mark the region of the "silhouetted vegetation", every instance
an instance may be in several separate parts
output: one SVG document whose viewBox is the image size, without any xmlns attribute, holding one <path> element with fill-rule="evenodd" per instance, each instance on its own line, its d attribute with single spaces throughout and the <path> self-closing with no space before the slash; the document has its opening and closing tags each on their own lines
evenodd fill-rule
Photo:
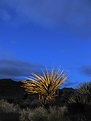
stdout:
<svg viewBox="0 0 91 121">
<path fill-rule="evenodd" d="M 68 88 L 59 89 L 58 91 L 59 91 L 58 95 L 55 99 L 54 103 L 47 108 L 43 106 L 42 105 L 39 100 L 39 95 L 37 94 L 27 94 L 25 90 L 22 86 L 22 82 L 18 82 L 8 79 L 2 79 L 4 80 L 0 80 L 0 121 L 91 121 L 91 83 L 87 83 L 81 84 L 79 88 L 78 89 Z"/>
</svg>

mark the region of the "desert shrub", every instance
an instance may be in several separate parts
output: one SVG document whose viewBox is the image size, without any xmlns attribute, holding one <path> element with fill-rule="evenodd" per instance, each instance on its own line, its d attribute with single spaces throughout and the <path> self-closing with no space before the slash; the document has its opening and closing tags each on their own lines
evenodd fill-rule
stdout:
<svg viewBox="0 0 91 121">
<path fill-rule="evenodd" d="M 86 95 L 91 94 L 91 82 L 87 82 L 87 83 L 80 84 L 80 88 L 77 90 L 82 94 L 88 94 Z"/>
<path fill-rule="evenodd" d="M 61 107 L 58 108 L 54 107 L 53 107 L 49 109 L 49 113 L 50 112 L 48 116 L 48 121 L 70 121 L 70 120 L 67 114 L 67 107 L 65 106 Z"/>
<path fill-rule="evenodd" d="M 91 117 L 91 83 L 83 83 L 83 85 L 82 83 L 78 89 L 77 89 L 76 93 L 72 95 L 68 101 L 68 107 L 70 114 L 71 119 L 74 120 L 75 120 L 75 117 L 77 121 L 90 121 Z"/>
<path fill-rule="evenodd" d="M 68 103 L 72 103 L 81 104 L 88 104 L 89 103 L 87 95 L 84 95 L 79 92 L 75 93 L 77 94 L 71 95 L 73 96 L 69 98 Z"/>
<path fill-rule="evenodd" d="M 4 100 L 0 100 L 0 121 L 19 121 L 19 113 L 20 109 L 18 105 L 14 106 L 14 104 L 11 104 Z"/>
<path fill-rule="evenodd" d="M 40 108 L 36 108 L 33 113 L 32 118 L 33 121 L 47 121 L 47 116 L 48 114 L 46 109 L 42 107 L 38 107 Z"/>
<path fill-rule="evenodd" d="M 85 83 L 81 84 L 79 90 L 78 88 L 78 92 L 82 95 L 83 95 L 84 99 L 85 99 L 85 103 L 91 105 L 91 82 L 87 82 L 89 83 Z"/>
<path fill-rule="evenodd" d="M 42 107 L 37 108 L 32 110 L 29 109 L 21 111 L 20 120 L 21 121 L 47 121 L 47 110 Z"/>
<path fill-rule="evenodd" d="M 29 109 L 24 110 L 24 109 L 20 111 L 20 115 L 19 120 L 22 121 L 33 121 L 31 119 L 32 111 Z"/>
<path fill-rule="evenodd" d="M 14 106 L 14 104 L 11 104 L 4 100 L 0 100 L 0 113 L 4 112 L 7 113 L 13 113 L 21 111 L 20 110 L 19 106 L 18 105 Z"/>
<path fill-rule="evenodd" d="M 77 93 L 73 95 L 72 96 L 69 100 L 68 102 L 71 103 L 77 103 L 90 105 L 91 103 L 91 83 L 83 83 L 83 85 L 82 83 L 78 89 L 77 88 Z"/>
<path fill-rule="evenodd" d="M 48 110 L 42 107 L 37 108 L 32 110 L 29 109 L 21 111 L 20 121 L 70 121 L 69 116 L 67 114 L 67 107 L 65 106 L 63 107 L 58 107 L 60 108 L 54 107 L 50 107 Z"/>
<path fill-rule="evenodd" d="M 75 115 L 69 114 L 69 117 L 70 121 L 90 121 L 90 120 L 86 118 L 84 114 L 80 115 L 82 114 L 75 114 L 77 113 L 73 114 Z"/>
</svg>

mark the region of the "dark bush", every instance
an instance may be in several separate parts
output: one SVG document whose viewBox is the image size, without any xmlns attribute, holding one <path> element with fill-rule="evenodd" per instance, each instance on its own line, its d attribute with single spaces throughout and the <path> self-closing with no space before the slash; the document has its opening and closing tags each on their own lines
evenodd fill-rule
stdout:
<svg viewBox="0 0 91 121">
<path fill-rule="evenodd" d="M 19 113 L 20 109 L 18 105 L 14 106 L 14 104 L 11 104 L 4 100 L 0 100 L 0 121 L 19 121 Z"/>
</svg>

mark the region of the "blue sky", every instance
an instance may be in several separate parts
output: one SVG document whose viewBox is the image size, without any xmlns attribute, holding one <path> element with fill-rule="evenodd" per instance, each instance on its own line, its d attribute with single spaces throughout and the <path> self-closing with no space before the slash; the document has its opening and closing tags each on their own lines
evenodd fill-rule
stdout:
<svg viewBox="0 0 91 121">
<path fill-rule="evenodd" d="M 59 68 L 67 72 L 68 76 L 68 82 L 65 86 L 72 86 L 77 85 L 82 82 L 90 81 L 91 79 L 91 2 L 88 0 L 38 0 L 0 0 L 0 77 L 3 78 L 9 77 L 18 78 L 25 77 L 29 76 L 31 72 L 33 72 L 40 73 L 41 69 L 47 68 L 50 70 L 52 67 Z"/>
</svg>

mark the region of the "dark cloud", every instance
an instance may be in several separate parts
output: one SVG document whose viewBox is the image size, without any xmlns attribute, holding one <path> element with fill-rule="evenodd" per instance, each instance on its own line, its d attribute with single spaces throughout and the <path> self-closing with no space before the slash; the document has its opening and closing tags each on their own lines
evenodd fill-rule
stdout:
<svg viewBox="0 0 91 121">
<path fill-rule="evenodd" d="M 1 76 L 5 77 L 3 76 L 8 77 L 18 77 L 16 78 L 21 77 L 26 77 L 30 76 L 32 72 L 37 73 L 41 73 L 41 68 L 42 70 L 43 66 L 39 66 L 25 62 L 16 60 L 0 60 L 0 76 L 3 77 Z"/>
<path fill-rule="evenodd" d="M 84 66 L 81 68 L 81 72 L 84 74 L 88 76 L 91 76 L 91 66 Z"/>
<path fill-rule="evenodd" d="M 16 80 L 26 79 L 31 76 L 31 72 L 32 73 L 42 74 L 42 71 L 46 71 L 45 70 L 44 66 L 40 65 L 37 65 L 21 61 L 17 60 L 11 60 L 7 59 L 5 60 L 0 60 L 0 78 L 12 78 Z M 68 78 L 67 82 L 66 80 L 62 87 L 72 87 L 77 84 L 75 83 L 77 82 L 70 81 Z"/>
<path fill-rule="evenodd" d="M 19 20 L 20 19 L 20 22 L 22 22 L 22 20 L 31 22 L 35 22 L 41 25 L 46 26 L 53 26 L 62 27 L 74 30 L 74 31 L 79 32 L 90 33 L 91 31 L 91 4 L 90 0 L 0 0 L 0 4 L 6 8 L 9 8 L 13 10 L 11 11 L 15 11 L 16 15 L 16 16 L 15 20 Z M 12 18 L 12 12 L 7 14 L 5 11 L 4 14 L 6 13 L 6 15 L 4 15 L 5 21 L 7 16 L 8 20 L 9 18 L 10 14 Z M 21 17 L 19 19 L 18 18 L 18 17 Z"/>
</svg>

